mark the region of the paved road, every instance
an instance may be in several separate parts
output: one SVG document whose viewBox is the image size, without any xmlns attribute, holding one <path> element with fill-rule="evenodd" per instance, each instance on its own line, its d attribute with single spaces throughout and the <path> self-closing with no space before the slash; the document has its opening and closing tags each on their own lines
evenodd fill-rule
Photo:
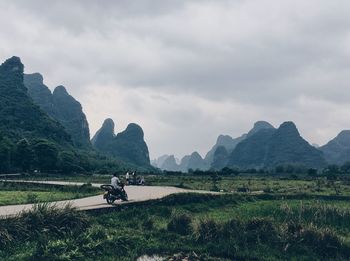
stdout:
<svg viewBox="0 0 350 261">
<path fill-rule="evenodd" d="M 187 190 L 174 187 L 158 186 L 126 186 L 125 188 L 127 192 L 129 198 L 129 202 L 121 202 L 116 204 L 128 204 L 134 202 L 140 202 L 155 199 L 157 199 L 176 193 L 194 192 L 199 193 L 213 193 L 211 192 L 191 190 Z M 54 202 L 57 206 L 61 207 L 69 203 L 80 210 L 85 210 L 103 208 L 114 207 L 107 204 L 105 200 L 104 200 L 101 195 L 78 199 L 61 201 Z M 33 207 L 33 204 L 25 204 L 21 205 L 0 206 L 0 217 L 11 216 L 30 209 Z M 16 182 L 45 183 L 43 184 L 70 185 L 81 185 L 84 183 L 75 182 L 53 181 L 20 181 L 16 180 Z M 94 183 L 91 185 L 98 188 L 101 184 Z"/>
</svg>

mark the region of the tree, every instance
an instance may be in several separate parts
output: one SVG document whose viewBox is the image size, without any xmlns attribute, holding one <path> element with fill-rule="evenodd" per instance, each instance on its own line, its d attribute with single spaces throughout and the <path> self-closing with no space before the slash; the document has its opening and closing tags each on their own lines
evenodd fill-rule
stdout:
<svg viewBox="0 0 350 261">
<path fill-rule="evenodd" d="M 30 170 L 34 160 L 34 154 L 32 149 L 27 139 L 21 139 L 16 145 L 16 163 L 22 170 L 22 171 L 26 172 Z"/>
<path fill-rule="evenodd" d="M 0 137 L 0 172 L 4 173 L 5 172 L 10 171 L 12 168 L 12 159 L 14 147 L 12 143 L 7 139 L 1 136 Z"/>
<path fill-rule="evenodd" d="M 72 151 L 63 151 L 59 153 L 59 161 L 58 166 L 60 170 L 67 173 L 71 173 L 75 171 L 83 170 L 79 165 L 79 161 L 76 156 Z"/>
<path fill-rule="evenodd" d="M 311 168 L 307 170 L 308 175 L 313 177 L 317 175 L 317 169 Z"/>
<path fill-rule="evenodd" d="M 275 169 L 276 173 L 284 173 L 284 166 L 280 165 L 276 166 Z"/>
<path fill-rule="evenodd" d="M 42 140 L 37 141 L 37 142 L 33 147 L 33 148 L 36 158 L 36 164 L 40 171 L 50 171 L 55 170 L 57 166 L 58 154 L 58 150 L 55 145 L 47 140 Z"/>
<path fill-rule="evenodd" d="M 216 172 L 214 172 L 213 174 L 212 172 L 211 178 L 212 182 L 212 186 L 211 190 L 214 191 L 218 191 L 220 190 L 218 186 L 218 182 L 220 179 L 220 178 Z"/>
<path fill-rule="evenodd" d="M 341 168 L 342 172 L 346 173 L 350 173 L 350 161 L 349 161 L 345 163 L 341 166 Z"/>
<path fill-rule="evenodd" d="M 340 173 L 340 169 L 339 166 L 338 166 L 334 164 L 330 165 L 324 170 L 325 175 L 326 174 L 334 174 L 332 175 L 338 174 Z"/>
</svg>

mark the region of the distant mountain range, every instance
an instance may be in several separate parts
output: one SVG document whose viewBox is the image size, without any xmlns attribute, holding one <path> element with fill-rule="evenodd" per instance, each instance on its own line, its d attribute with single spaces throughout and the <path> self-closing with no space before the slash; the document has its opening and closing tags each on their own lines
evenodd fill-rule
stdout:
<svg viewBox="0 0 350 261">
<path fill-rule="evenodd" d="M 106 119 L 101 127 L 90 141 L 89 125 L 80 103 L 69 94 L 65 87 L 61 86 L 56 87 L 52 93 L 44 83 L 43 77 L 40 73 L 28 74 L 23 73 L 23 65 L 18 57 L 13 57 L 0 64 L 0 172 L 23 170 L 28 170 L 35 167 L 44 170 L 66 170 L 81 171 L 85 169 L 91 169 L 91 162 L 102 168 L 110 167 L 117 169 L 122 166 L 140 167 L 151 170 L 148 147 L 144 139 L 144 133 L 141 127 L 134 123 L 129 124 L 125 130 L 115 135 L 115 126 L 112 119 Z M 310 168 L 322 168 L 329 164 L 336 164 L 341 165 L 350 160 L 350 130 L 345 130 L 341 132 L 324 146 L 311 145 L 302 138 L 293 122 L 284 122 L 276 129 L 269 122 L 261 121 L 255 123 L 252 129 L 246 133 L 236 138 L 226 135 L 220 135 L 216 142 L 203 159 L 197 151 L 185 156 L 180 161 L 172 155 L 165 155 L 151 162 L 159 169 L 186 172 L 191 169 L 196 170 L 221 169 L 225 167 L 254 168 L 270 168 L 288 164 L 304 166 Z M 115 159 L 113 164 L 103 163 L 110 159 Z"/>
<path fill-rule="evenodd" d="M 236 138 L 226 135 L 219 135 L 216 143 L 206 155 L 204 159 L 196 152 L 191 155 L 184 157 L 179 165 L 175 165 L 170 155 L 167 157 L 171 163 L 171 169 L 168 164 L 164 164 L 158 167 L 164 170 L 173 170 L 186 172 L 190 169 L 198 169 L 202 170 L 215 169 L 219 170 L 225 167 L 250 168 L 272 168 L 281 165 L 292 165 L 301 166 L 309 168 L 322 168 L 330 164 L 336 164 L 341 165 L 350 160 L 350 131 L 342 131 L 338 136 L 322 147 L 315 145 L 311 145 L 301 137 L 296 126 L 293 122 L 284 122 L 278 129 L 274 128 L 271 124 L 265 121 L 257 121 L 249 132 Z"/>
<path fill-rule="evenodd" d="M 45 171 L 60 170 L 81 171 L 85 168 L 91 168 L 91 163 L 105 169 L 104 162 L 108 159 L 104 155 L 112 158 L 109 162 L 110 168 L 118 169 L 123 166 L 135 168 L 140 167 L 152 170 L 142 128 L 135 124 L 130 124 L 125 131 L 120 133 L 114 137 L 114 133 L 110 134 L 109 144 L 102 148 L 98 145 L 93 147 L 90 141 L 89 125 L 80 103 L 69 94 L 64 86 L 57 86 L 53 92 L 44 84 L 42 75 L 38 73 L 30 74 L 23 74 L 23 65 L 19 57 L 12 57 L 4 62 L 0 67 L 0 172 L 13 171 L 18 169 L 29 170 L 35 168 Z M 95 136 L 93 140 L 93 145 L 100 144 L 101 129 Z M 114 130 L 114 124 L 110 119 L 103 125 L 108 129 L 108 124 L 113 126 L 110 130 Z"/>
<path fill-rule="evenodd" d="M 324 154 L 324 155 L 328 162 L 332 164 L 336 164 L 340 165 L 350 161 L 350 130 L 345 130 L 341 132 L 334 138 L 325 145 L 319 148 Z"/>
<path fill-rule="evenodd" d="M 322 152 L 312 146 L 301 137 L 294 123 L 290 122 L 285 122 L 277 129 L 272 128 L 262 129 L 256 132 L 240 143 L 230 155 L 229 154 L 228 166 L 234 166 L 242 168 L 267 168 L 285 164 L 302 165 L 311 168 L 320 168 L 326 166 L 326 162 Z"/>
</svg>

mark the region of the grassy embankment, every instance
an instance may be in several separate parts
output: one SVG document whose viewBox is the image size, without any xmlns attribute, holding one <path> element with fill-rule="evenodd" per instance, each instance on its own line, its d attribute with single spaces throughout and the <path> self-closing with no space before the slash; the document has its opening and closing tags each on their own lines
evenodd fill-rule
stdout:
<svg viewBox="0 0 350 261">
<path fill-rule="evenodd" d="M 88 185 L 78 186 L 66 186 L 43 184 L 26 183 L 8 182 L 0 182 L 0 206 L 6 205 L 23 204 L 29 203 L 48 202 L 80 198 L 99 194 L 102 191 L 97 188 L 92 187 Z"/>
<path fill-rule="evenodd" d="M 347 201 L 341 198 L 330 200 L 301 200 L 296 196 L 283 197 L 274 195 L 245 196 L 241 195 L 215 195 L 179 194 L 145 205 L 121 206 L 119 210 L 108 213 L 80 213 L 70 209 L 58 210 L 42 207 L 11 220 L 0 220 L 0 258 L 7 260 L 133 260 L 143 254 L 169 256 L 180 252 L 186 255 L 199 256 L 204 260 L 350 260 L 350 207 Z M 24 244 L 23 238 L 27 239 Z"/>
</svg>

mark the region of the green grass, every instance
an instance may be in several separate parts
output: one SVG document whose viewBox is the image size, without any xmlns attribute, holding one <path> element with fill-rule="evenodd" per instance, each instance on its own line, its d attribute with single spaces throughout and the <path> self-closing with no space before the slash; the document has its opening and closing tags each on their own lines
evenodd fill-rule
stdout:
<svg viewBox="0 0 350 261">
<path fill-rule="evenodd" d="M 173 195 L 161 200 L 120 207 L 109 213 L 94 212 L 85 216 L 86 224 L 79 230 L 68 230 L 61 221 L 59 229 L 53 224 L 48 233 L 39 233 L 37 237 L 26 235 L 29 239 L 23 245 L 12 241 L 2 248 L 0 243 L 0 259 L 9 260 L 43 260 L 134 260 L 143 254 L 167 256 L 179 253 L 190 254 L 194 252 L 204 260 L 350 260 L 350 206 L 349 202 L 350 190 L 349 176 L 341 176 L 335 181 L 328 180 L 324 177 L 313 178 L 306 176 L 264 176 L 253 175 L 221 177 L 216 184 L 218 188 L 232 193 L 222 195 L 186 194 Z M 214 186 L 210 176 L 181 176 L 147 175 L 146 179 L 147 185 L 176 186 L 194 189 L 210 190 Z M 110 182 L 110 176 L 91 175 L 60 176 L 39 176 L 34 179 L 106 183 Z M 45 188 L 27 185 L 19 191 L 31 193 L 38 192 L 45 192 Z M 73 193 L 67 187 L 51 187 L 50 191 Z M 0 193 L 12 192 L 16 187 L 0 186 Z M 241 188 L 249 188 L 250 191 L 263 193 L 235 193 Z M 37 231 L 46 231 L 48 225 L 39 224 Z M 0 223 L 0 239 L 7 241 L 6 233 L 2 232 Z M 17 227 L 4 223 L 8 227 Z M 66 219 L 63 213 L 61 218 Z"/>
<path fill-rule="evenodd" d="M 0 206 L 8 205 L 23 204 L 31 203 L 48 202 L 73 199 L 85 197 L 99 194 L 101 191 L 97 188 L 92 187 L 87 185 L 79 186 L 66 186 L 43 184 L 26 183 L 8 182 L 0 182 Z"/>
<path fill-rule="evenodd" d="M 73 199 L 79 198 L 92 195 L 89 193 L 81 193 L 67 192 L 51 191 L 53 192 L 45 191 L 0 191 L 0 206 L 8 205 L 23 204 L 29 203 L 48 202 Z"/>
<path fill-rule="evenodd" d="M 67 214 L 53 209 L 40 208 L 28 216 L 32 218 L 18 217 L 13 221 L 0 221 L 0 239 L 6 244 L 0 244 L 0 259 L 9 260 L 134 260 L 143 254 L 169 256 L 178 253 L 190 254 L 194 252 L 205 260 L 348 260 L 350 256 L 349 228 L 350 216 L 350 208 L 347 201 L 335 200 L 310 200 L 284 199 L 278 196 L 267 197 L 263 196 L 227 195 L 216 196 L 212 195 L 181 194 L 170 196 L 162 200 L 131 206 L 121 206 L 110 213 L 79 215 L 78 220 L 74 211 L 67 209 Z M 8 242 L 6 235 L 22 236 L 17 229 L 7 229 L 21 226 L 25 228 L 32 225 L 34 221 L 36 231 L 48 231 L 35 237 L 30 230 L 25 234 L 28 239 L 25 244 L 14 241 Z M 75 225 L 82 218 L 80 229 L 72 229 Z"/>
<path fill-rule="evenodd" d="M 318 177 L 316 178 L 303 175 L 274 175 L 252 174 L 243 174 L 235 176 L 221 176 L 217 182 L 216 186 L 221 190 L 229 192 L 234 192 L 246 187 L 252 192 L 262 192 L 275 194 L 292 195 L 300 194 L 317 195 L 337 195 L 350 196 L 350 177 L 347 175 L 339 176 L 337 181 L 331 181 L 324 177 Z M 176 186 L 191 189 L 206 190 L 210 190 L 214 187 L 211 176 L 196 176 L 187 174 L 182 176 L 170 175 L 145 175 L 146 185 L 163 186 Z M 55 180 L 72 181 L 88 183 L 109 183 L 111 176 L 99 175 L 68 175 L 64 176 L 50 175 L 35 175 L 33 176 L 27 176 L 17 177 L 32 180 Z"/>
</svg>

